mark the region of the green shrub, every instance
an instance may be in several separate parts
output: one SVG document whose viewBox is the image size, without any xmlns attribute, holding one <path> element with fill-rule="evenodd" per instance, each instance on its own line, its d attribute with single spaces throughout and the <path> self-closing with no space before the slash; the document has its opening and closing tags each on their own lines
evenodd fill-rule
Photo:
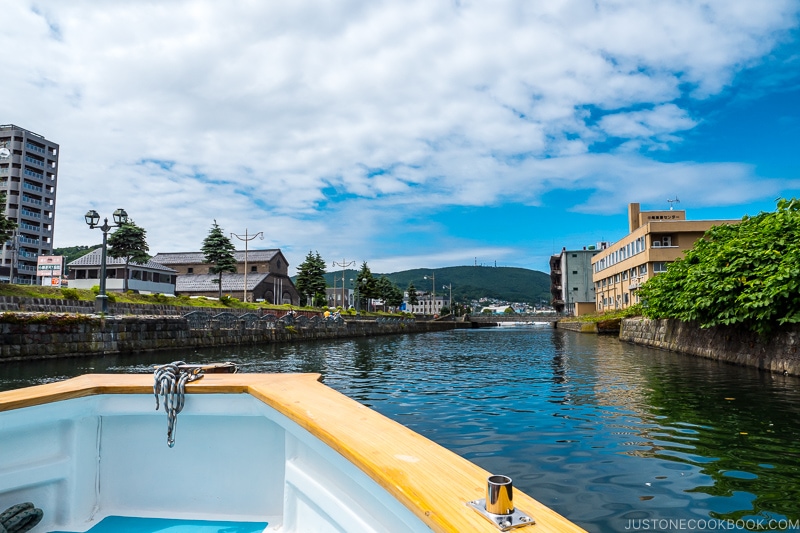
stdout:
<svg viewBox="0 0 800 533">
<path fill-rule="evenodd" d="M 740 223 L 712 227 L 682 258 L 670 264 L 666 271 L 647 281 L 640 290 L 643 314 L 649 318 L 673 318 L 688 322 L 695 321 L 702 327 L 725 326 L 741 326 L 764 336 L 780 326 L 800 323 L 800 210 L 800 199 L 778 199 L 776 212 L 744 217 Z"/>
<path fill-rule="evenodd" d="M 66 288 L 61 288 L 60 291 L 63 299 L 76 301 L 80 300 L 80 295 L 76 289 Z"/>
</svg>

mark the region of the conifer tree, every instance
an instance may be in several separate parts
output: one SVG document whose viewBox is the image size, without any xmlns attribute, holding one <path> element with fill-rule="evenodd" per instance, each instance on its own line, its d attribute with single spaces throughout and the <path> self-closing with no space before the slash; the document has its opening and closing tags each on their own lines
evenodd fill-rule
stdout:
<svg viewBox="0 0 800 533">
<path fill-rule="evenodd" d="M 235 273 L 237 271 L 236 264 L 236 260 L 234 254 L 235 248 L 230 239 L 224 235 L 222 230 L 215 219 L 207 237 L 204 240 L 201 250 L 204 255 L 204 263 L 208 263 L 213 264 L 208 273 L 219 275 L 217 281 L 219 285 L 219 298 L 222 298 L 222 274 L 225 272 Z"/>
<path fill-rule="evenodd" d="M 295 286 L 300 294 L 300 305 L 303 306 L 309 304 L 317 306 L 324 306 L 326 303 L 325 293 L 326 287 L 326 282 L 324 276 L 326 269 L 326 264 L 318 252 L 315 254 L 309 251 L 304 261 L 298 266 Z"/>
<path fill-rule="evenodd" d="M 407 289 L 408 299 L 408 303 L 413 306 L 418 304 L 419 300 L 418 294 L 414 285 L 413 282 L 410 282 Z"/>
<path fill-rule="evenodd" d="M 359 300 L 362 304 L 363 309 L 367 310 L 367 303 L 370 298 L 378 297 L 376 289 L 376 281 L 369 268 L 367 262 L 363 262 L 360 270 L 357 274 L 355 282 L 356 283 L 359 295 Z"/>
</svg>

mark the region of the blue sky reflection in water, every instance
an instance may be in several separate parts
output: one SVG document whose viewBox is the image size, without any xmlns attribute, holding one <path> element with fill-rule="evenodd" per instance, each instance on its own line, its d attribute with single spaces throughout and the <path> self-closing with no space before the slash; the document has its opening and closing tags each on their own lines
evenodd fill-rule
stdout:
<svg viewBox="0 0 800 533">
<path fill-rule="evenodd" d="M 636 520 L 779 518 L 800 521 L 800 396 L 798 379 L 620 343 L 615 339 L 536 327 L 467 331 L 252 348 L 223 348 L 195 353 L 148 353 L 133 361 L 113 357 L 3 365 L 0 390 L 42 381 L 44 375 L 65 376 L 89 372 L 147 371 L 155 364 L 182 358 L 193 361 L 235 360 L 245 372 L 322 372 L 325 383 L 494 472 L 510 475 L 517 486 L 591 531 L 622 531 Z"/>
</svg>

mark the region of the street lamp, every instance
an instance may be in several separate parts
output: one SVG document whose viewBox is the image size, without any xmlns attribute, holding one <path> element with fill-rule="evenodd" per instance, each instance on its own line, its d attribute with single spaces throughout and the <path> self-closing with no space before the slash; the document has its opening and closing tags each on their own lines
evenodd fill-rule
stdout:
<svg viewBox="0 0 800 533">
<path fill-rule="evenodd" d="M 107 246 L 107 237 L 109 230 L 115 227 L 119 227 L 128 222 L 128 215 L 124 209 L 120 208 L 113 212 L 113 216 L 114 225 L 109 225 L 106 217 L 102 226 L 98 226 L 100 215 L 94 210 L 88 211 L 85 216 L 85 220 L 90 229 L 101 229 L 103 236 L 101 258 L 100 285 L 100 290 L 96 300 L 95 311 L 98 313 L 108 314 L 108 299 L 106 293 L 106 268 Z"/>
<path fill-rule="evenodd" d="M 432 293 L 431 310 L 431 314 L 434 315 L 436 314 L 434 307 L 435 307 L 435 272 L 432 272 L 431 276 L 432 284 Z M 428 276 L 424 276 L 424 279 L 429 279 Z"/>
<path fill-rule="evenodd" d="M 259 232 L 253 235 L 249 235 L 246 227 L 245 236 L 243 237 L 235 233 L 231 233 L 231 236 L 236 238 L 245 242 L 244 269 L 244 284 L 243 297 L 242 302 L 248 302 L 247 294 L 248 286 L 247 288 L 248 254 L 248 247 L 249 241 L 253 240 L 259 236 L 262 240 L 264 239 L 263 232 Z M 220 282 L 221 285 L 221 279 Z"/>
<path fill-rule="evenodd" d="M 450 310 L 450 315 L 455 315 L 455 313 L 452 300 L 452 281 L 451 283 L 447 285 L 443 285 L 442 289 L 449 289 L 449 304 L 448 306 Z"/>
</svg>

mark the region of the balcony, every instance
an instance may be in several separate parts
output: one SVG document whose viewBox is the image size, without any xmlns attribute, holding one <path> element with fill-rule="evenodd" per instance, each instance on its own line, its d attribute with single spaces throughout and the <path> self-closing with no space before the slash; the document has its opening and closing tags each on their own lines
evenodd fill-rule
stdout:
<svg viewBox="0 0 800 533">
<path fill-rule="evenodd" d="M 44 174 L 42 173 L 37 172 L 26 167 L 24 170 L 24 175 L 35 178 L 40 180 L 44 180 Z"/>
</svg>

